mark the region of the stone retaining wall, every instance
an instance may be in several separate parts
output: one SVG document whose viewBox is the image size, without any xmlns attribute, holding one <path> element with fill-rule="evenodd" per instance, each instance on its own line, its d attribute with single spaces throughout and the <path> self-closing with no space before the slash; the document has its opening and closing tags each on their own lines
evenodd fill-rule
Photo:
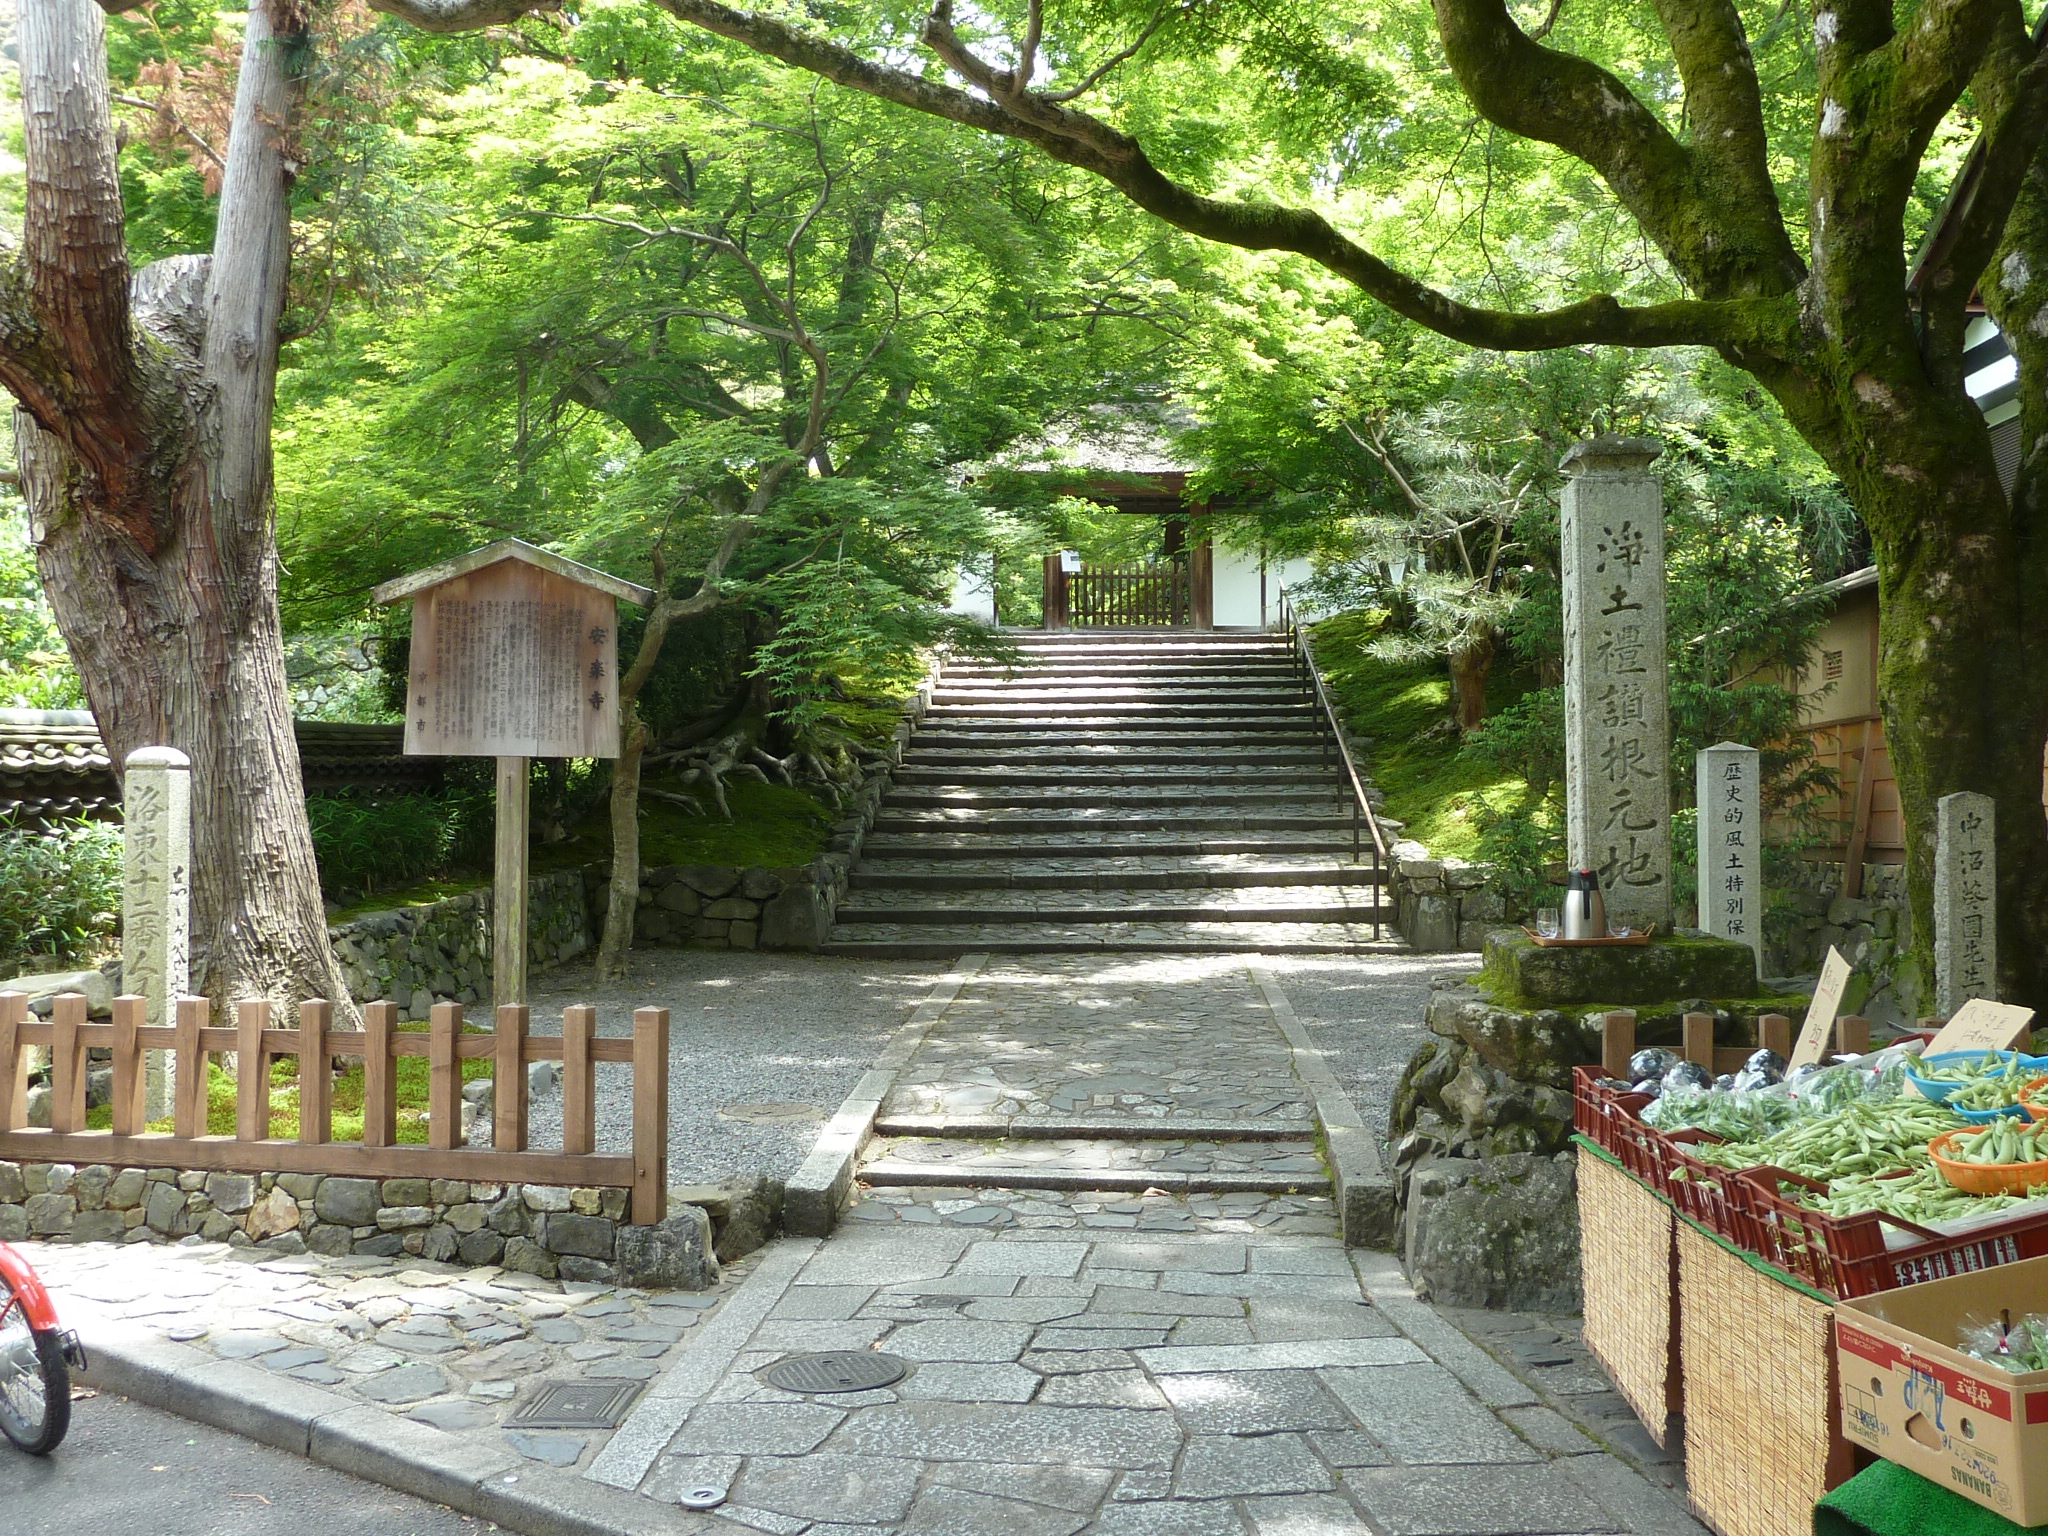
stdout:
<svg viewBox="0 0 2048 1536">
<path fill-rule="evenodd" d="M 1486 934 L 1509 918 L 1506 897 L 1487 886 L 1494 867 L 1455 858 L 1433 858 L 1424 844 L 1403 840 L 1391 848 L 1390 890 L 1396 931 L 1415 949 L 1422 952 L 1476 951 L 1484 948 Z"/>
<path fill-rule="evenodd" d="M 626 1225 L 626 1190 L 490 1184 L 434 1179 L 376 1179 L 297 1174 L 238 1174 L 0 1161 L 0 1241 L 218 1242 L 280 1254 L 413 1256 L 444 1263 L 495 1266 L 544 1278 L 701 1289 L 718 1281 L 710 1218 L 701 1207 L 681 1204 L 658 1226 Z"/>
<path fill-rule="evenodd" d="M 433 1002 L 477 1003 L 490 994 L 493 892 L 486 886 L 421 906 L 369 913 L 328 930 L 355 1001 L 396 1001 L 409 1019 L 426 1020 Z M 582 954 L 595 942 L 584 874 L 578 869 L 539 875 L 529 881 L 528 953 L 530 971 L 544 971 Z"/>
<path fill-rule="evenodd" d="M 1764 970 L 1773 975 L 1817 975 L 1831 946 L 1839 949 L 1855 970 L 1843 1009 L 1882 1023 L 1907 1023 L 1934 1012 L 1931 996 L 1923 995 L 1920 974 L 1911 957 L 1913 926 L 1904 865 L 1865 863 L 1861 896 L 1842 897 L 1843 863 L 1801 863 L 1797 884 L 1772 894 L 1777 898 L 1766 922 L 1767 950 Z"/>
</svg>

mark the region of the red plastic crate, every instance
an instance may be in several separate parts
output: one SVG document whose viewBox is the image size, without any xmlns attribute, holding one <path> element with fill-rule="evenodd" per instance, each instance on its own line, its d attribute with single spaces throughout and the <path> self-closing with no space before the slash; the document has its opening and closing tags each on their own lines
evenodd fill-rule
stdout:
<svg viewBox="0 0 2048 1536">
<path fill-rule="evenodd" d="M 1751 1251 L 1834 1299 L 1847 1299 L 1993 1267 L 2023 1259 L 2048 1256 L 2048 1210 L 1980 1227 L 1963 1236 L 1946 1235 L 1871 1211 L 1850 1217 L 1836 1217 L 1805 1207 L 1783 1193 L 1784 1184 L 1817 1191 L 1825 1186 L 1778 1167 L 1745 1169 L 1739 1177 L 1753 1227 Z M 1883 1233 L 1884 1224 L 1909 1232 L 1921 1240 L 1910 1246 L 1888 1250 Z"/>
<path fill-rule="evenodd" d="M 1723 1139 L 1696 1128 L 1667 1133 L 1667 1191 L 1680 1210 L 1715 1234 L 1750 1251 L 1757 1251 L 1758 1235 L 1749 1196 L 1750 1185 L 1742 1179 L 1742 1170 L 1730 1169 L 1687 1155 L 1688 1145 L 1719 1142 Z"/>
</svg>

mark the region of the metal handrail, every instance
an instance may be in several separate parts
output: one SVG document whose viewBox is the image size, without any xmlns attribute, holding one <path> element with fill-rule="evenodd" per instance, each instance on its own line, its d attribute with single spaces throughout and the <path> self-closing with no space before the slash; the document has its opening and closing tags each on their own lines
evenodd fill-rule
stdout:
<svg viewBox="0 0 2048 1536">
<path fill-rule="evenodd" d="M 1345 734 L 1319 672 L 1290 592 L 1283 582 L 1279 588 L 1280 620 L 1291 639 L 1295 660 L 1320 709 L 1319 729 L 1333 746 L 1343 767 L 1352 793 L 1352 861 L 1359 862 L 1363 855 L 1362 831 L 1370 833 L 1376 878 L 1374 918 L 1375 940 L 1382 938 L 1381 912 L 1387 892 L 1389 856 L 1384 837 L 1362 783 Z M 1325 760 L 1330 756 L 1326 745 Z"/>
</svg>

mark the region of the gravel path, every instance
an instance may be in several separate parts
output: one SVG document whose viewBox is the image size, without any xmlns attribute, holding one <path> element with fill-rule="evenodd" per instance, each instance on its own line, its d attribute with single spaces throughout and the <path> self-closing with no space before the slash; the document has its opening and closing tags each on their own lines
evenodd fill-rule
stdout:
<svg viewBox="0 0 2048 1536">
<path fill-rule="evenodd" d="M 1269 954 L 1264 960 L 1293 1004 L 1312 1041 L 1328 1054 L 1329 1063 L 1366 1122 L 1385 1136 L 1393 1091 L 1410 1057 L 1427 1036 L 1424 1015 L 1432 976 L 1469 975 L 1478 970 L 1478 955 L 1454 954 Z"/>
<path fill-rule="evenodd" d="M 763 1172 L 787 1178 L 801 1164 L 818 1130 L 947 965 L 941 961 L 870 961 L 791 954 L 663 949 L 634 951 L 631 974 L 622 982 L 599 988 L 590 965 L 570 965 L 535 978 L 531 1000 L 536 1034 L 560 1033 L 560 1010 L 571 1003 L 596 1005 L 601 1035 L 629 1035 L 633 1008 L 660 1005 L 671 1012 L 670 1177 L 673 1184 L 709 1182 L 736 1172 Z M 598 1076 L 599 1139 L 603 1149 L 625 1150 L 630 1138 L 630 1070 L 623 1065 L 599 1065 Z M 536 1096 L 531 1113 L 533 1146 L 559 1146 L 562 1102 L 558 1088 Z"/>
</svg>

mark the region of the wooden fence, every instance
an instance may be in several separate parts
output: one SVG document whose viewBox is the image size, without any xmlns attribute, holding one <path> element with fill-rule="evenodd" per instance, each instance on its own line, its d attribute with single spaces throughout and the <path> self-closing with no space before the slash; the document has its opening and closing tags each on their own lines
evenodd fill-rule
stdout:
<svg viewBox="0 0 2048 1536">
<path fill-rule="evenodd" d="M 113 1001 L 112 1023 L 89 1023 L 87 998 L 77 993 L 56 997 L 49 1021 L 28 1017 L 25 994 L 0 991 L 0 1159 L 235 1172 L 290 1172 L 370 1178 L 408 1177 L 631 1189 L 630 1222 L 650 1225 L 665 1217 L 669 1013 L 656 1007 L 636 1010 L 631 1038 L 598 1038 L 595 1007 L 566 1007 L 561 1036 L 532 1035 L 527 1006 L 500 1006 L 492 1033 L 465 1033 L 461 1004 L 435 1004 L 426 1032 L 400 1031 L 398 1007 L 386 1001 L 365 1006 L 362 1030 L 334 1030 L 329 1001 L 302 1003 L 297 1029 L 275 1028 L 269 1001 L 238 1002 L 235 1027 L 213 1027 L 206 998 L 178 999 L 172 1026 L 146 1026 L 146 999 L 126 995 Z M 596 1153 L 595 1064 L 630 1063 L 633 1075 L 631 1155 Z M 528 1148 L 528 1063 L 562 1063 L 563 1137 L 559 1152 Z M 407 1055 L 428 1058 L 428 1145 L 396 1144 L 396 1060 Z M 360 1057 L 365 1068 L 362 1141 L 333 1141 L 330 1057 Z M 493 1063 L 492 1148 L 467 1147 L 462 1137 L 462 1061 L 482 1058 Z M 207 1135 L 207 1060 L 226 1051 L 236 1053 L 237 1113 L 234 1136 Z M 171 1132 L 145 1131 L 146 1052 L 171 1050 L 177 1063 Z M 271 1064 L 284 1055 L 300 1058 L 298 1139 L 270 1138 Z M 87 1051 L 94 1046 L 112 1049 L 112 1130 L 86 1130 Z M 51 1052 L 51 1124 L 46 1130 L 25 1125 L 29 1046 Z"/>
</svg>

